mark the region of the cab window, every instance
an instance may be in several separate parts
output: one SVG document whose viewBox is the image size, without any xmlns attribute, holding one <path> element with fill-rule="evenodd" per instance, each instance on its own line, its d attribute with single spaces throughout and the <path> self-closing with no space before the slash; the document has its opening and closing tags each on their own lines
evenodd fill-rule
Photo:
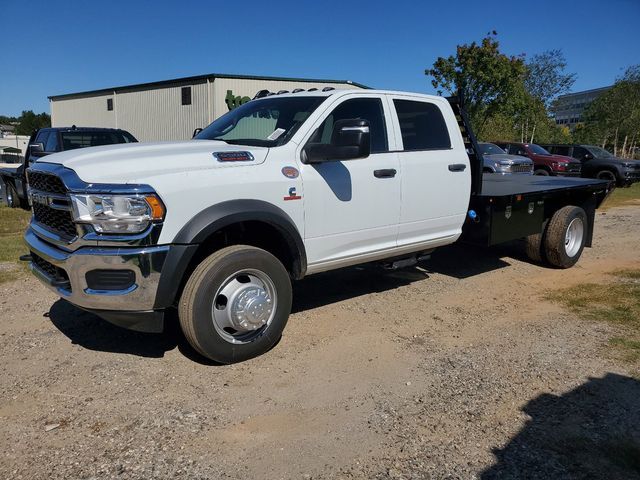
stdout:
<svg viewBox="0 0 640 480">
<path fill-rule="evenodd" d="M 436 105 L 431 103 L 397 99 L 393 101 L 399 121 L 403 144 L 404 151 L 451 149 L 451 142 L 448 130 L 442 113 Z"/>
<path fill-rule="evenodd" d="M 334 125 L 336 121 L 350 119 L 363 119 L 369 121 L 371 144 L 371 153 L 379 153 L 388 151 L 388 144 L 386 126 L 383 108 L 381 99 L 376 98 L 359 98 L 347 100 L 337 106 L 314 133 L 309 141 L 311 143 L 330 144 Z"/>
<path fill-rule="evenodd" d="M 57 132 L 54 131 L 49 134 L 46 144 L 44 146 L 44 151 L 47 152 L 56 152 L 59 150 L 58 137 Z"/>
</svg>

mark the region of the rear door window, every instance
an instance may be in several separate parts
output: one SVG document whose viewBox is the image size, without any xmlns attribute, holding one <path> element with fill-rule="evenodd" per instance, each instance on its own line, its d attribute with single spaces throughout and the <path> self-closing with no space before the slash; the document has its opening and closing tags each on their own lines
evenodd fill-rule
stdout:
<svg viewBox="0 0 640 480">
<path fill-rule="evenodd" d="M 551 152 L 553 154 L 569 156 L 570 154 L 570 147 L 568 146 L 553 146 Z"/>
<path fill-rule="evenodd" d="M 432 103 L 398 99 L 393 100 L 399 122 L 403 144 L 403 150 L 408 151 L 450 149 L 451 145 L 449 134 L 443 115 L 438 106 Z"/>
<path fill-rule="evenodd" d="M 128 143 L 133 140 L 119 132 L 106 131 L 102 132 L 80 131 L 70 131 L 61 133 L 63 150 L 69 150 L 97 146 L 124 143 Z"/>
</svg>

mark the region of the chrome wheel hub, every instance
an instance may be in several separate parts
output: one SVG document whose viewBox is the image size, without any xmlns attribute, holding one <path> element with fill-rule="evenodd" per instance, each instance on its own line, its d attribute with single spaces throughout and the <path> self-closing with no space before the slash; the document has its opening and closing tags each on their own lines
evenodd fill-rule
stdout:
<svg viewBox="0 0 640 480">
<path fill-rule="evenodd" d="M 574 257 L 579 251 L 581 247 L 584 233 L 584 226 L 583 221 L 579 218 L 574 218 L 570 223 L 567 229 L 565 236 L 565 250 L 566 254 L 570 257 Z"/>
<path fill-rule="evenodd" d="M 243 270 L 228 277 L 218 289 L 214 297 L 212 308 L 212 318 L 214 326 L 218 334 L 230 343 L 248 343 L 263 333 L 269 326 L 275 314 L 277 297 L 275 287 L 271 279 L 263 272 L 256 270 Z"/>
</svg>

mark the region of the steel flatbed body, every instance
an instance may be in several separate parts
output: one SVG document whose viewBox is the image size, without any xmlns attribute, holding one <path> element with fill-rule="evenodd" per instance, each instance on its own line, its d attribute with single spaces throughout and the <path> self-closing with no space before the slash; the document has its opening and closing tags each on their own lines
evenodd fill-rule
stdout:
<svg viewBox="0 0 640 480">
<path fill-rule="evenodd" d="M 590 246 L 591 242 L 595 212 L 614 187 L 608 181 L 580 178 L 536 176 L 532 175 L 511 175 L 483 174 L 481 193 L 472 195 L 470 202 L 469 215 L 463 227 L 462 241 L 476 244 L 490 246 L 536 234 L 542 231 L 545 223 L 557 210 L 567 205 L 578 205 L 584 209 L 589 219 L 586 245 Z"/>
</svg>

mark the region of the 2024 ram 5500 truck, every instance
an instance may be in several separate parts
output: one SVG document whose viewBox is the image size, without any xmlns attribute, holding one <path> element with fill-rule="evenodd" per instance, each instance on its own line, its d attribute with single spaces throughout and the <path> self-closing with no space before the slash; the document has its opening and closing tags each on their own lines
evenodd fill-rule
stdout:
<svg viewBox="0 0 640 480">
<path fill-rule="evenodd" d="M 30 252 L 24 257 L 41 280 L 63 298 L 114 323 L 140 331 L 161 332 L 166 309 L 177 307 L 182 331 L 195 350 L 215 361 L 231 364 L 264 353 L 277 342 L 287 322 L 292 302 L 291 282 L 311 274 L 366 262 L 383 261 L 389 266 L 404 267 L 437 248 L 463 239 L 487 246 L 525 237 L 530 258 L 564 268 L 572 266 L 591 242 L 594 212 L 609 192 L 610 183 L 598 180 L 482 175 L 482 157 L 460 104 L 441 97 L 385 91 L 326 90 L 275 94 L 262 91 L 252 100 L 216 120 L 190 141 L 109 146 L 55 154 L 37 161 L 28 172 L 34 218 L 24 236 Z"/>
</svg>

